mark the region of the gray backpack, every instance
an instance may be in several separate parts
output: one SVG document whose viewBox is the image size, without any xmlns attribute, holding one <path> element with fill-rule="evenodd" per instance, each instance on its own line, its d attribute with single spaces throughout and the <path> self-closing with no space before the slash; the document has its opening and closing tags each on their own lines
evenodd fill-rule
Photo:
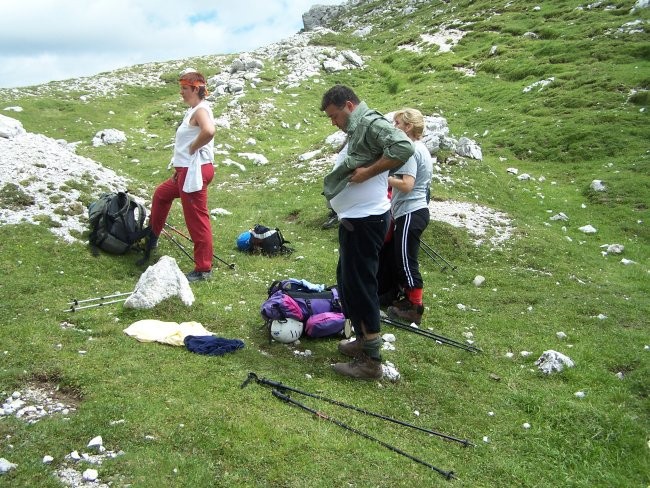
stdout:
<svg viewBox="0 0 650 488">
<path fill-rule="evenodd" d="M 89 242 L 95 255 L 97 255 L 99 249 L 111 254 L 124 254 L 138 241 L 143 238 L 146 233 L 143 227 L 146 216 L 146 210 L 143 205 L 137 202 L 132 196 L 125 192 L 103 193 L 98 200 L 88 205 L 88 211 L 91 233 L 89 237 Z"/>
</svg>

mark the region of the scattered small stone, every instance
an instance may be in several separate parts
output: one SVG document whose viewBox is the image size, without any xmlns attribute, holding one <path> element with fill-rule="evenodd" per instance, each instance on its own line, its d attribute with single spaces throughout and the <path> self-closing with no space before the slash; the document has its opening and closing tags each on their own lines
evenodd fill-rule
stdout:
<svg viewBox="0 0 650 488">
<path fill-rule="evenodd" d="M 622 254 L 624 250 L 624 245 L 620 244 L 605 244 L 599 247 L 606 249 L 605 254 Z"/>
<path fill-rule="evenodd" d="M 569 219 L 567 215 L 562 212 L 559 213 L 549 218 L 552 221 L 568 221 Z"/>
<path fill-rule="evenodd" d="M 82 475 L 83 479 L 84 480 L 93 482 L 97 480 L 98 476 L 98 471 L 94 469 L 89 468 L 84 471 Z"/>
<path fill-rule="evenodd" d="M 529 351 L 521 351 L 520 354 L 523 357 L 527 357 L 531 355 L 533 353 Z"/>
<path fill-rule="evenodd" d="M 42 460 L 42 463 L 46 464 L 50 464 L 54 459 L 53 457 L 49 455 L 45 455 Z"/>
<path fill-rule="evenodd" d="M 491 416 L 495 416 L 495 413 L 493 411 L 489 411 L 488 414 L 488 416 L 493 417 Z"/>
<path fill-rule="evenodd" d="M 623 372 L 619 372 L 615 375 L 618 379 L 623 380 L 624 378 L 624 374 Z"/>
<path fill-rule="evenodd" d="M 490 442 L 490 440 L 488 436 L 483 436 L 483 442 L 488 443 Z"/>
<path fill-rule="evenodd" d="M 493 373 L 490 373 L 489 376 L 490 379 L 494 381 L 500 381 L 501 379 L 501 377 Z"/>
<path fill-rule="evenodd" d="M 601 313 L 597 315 L 596 318 L 600 320 L 604 320 L 608 318 L 607 315 Z"/>
<path fill-rule="evenodd" d="M 382 340 L 385 342 L 394 343 L 396 340 L 395 334 L 387 333 L 382 336 Z"/>
<path fill-rule="evenodd" d="M 586 395 L 584 391 L 577 391 L 579 392 L 575 392 L 574 395 L 575 396 L 578 398 L 584 398 Z"/>
<path fill-rule="evenodd" d="M 553 350 L 546 350 L 535 363 L 544 374 L 550 374 L 553 372 L 561 372 L 565 367 L 569 368 L 574 367 L 574 363 L 568 356 Z"/>
<path fill-rule="evenodd" d="M 17 464 L 12 463 L 8 461 L 8 460 L 4 458 L 0 458 L 0 474 L 4 474 L 17 467 Z"/>
<path fill-rule="evenodd" d="M 511 167 L 506 169 L 507 173 L 515 175 L 519 174 L 518 173 L 518 169 L 516 168 Z"/>
<path fill-rule="evenodd" d="M 395 382 L 397 381 L 402 377 L 398 371 L 395 367 L 391 362 L 386 361 L 382 366 L 383 377 L 389 380 Z"/>
<path fill-rule="evenodd" d="M 590 188 L 595 191 L 599 192 L 603 192 L 607 190 L 606 186 L 603 184 L 602 180 L 593 180 L 591 183 Z"/>
<path fill-rule="evenodd" d="M 636 262 L 632 260 L 624 258 L 622 260 L 621 258 L 621 263 L 625 265 L 636 264 Z"/>
<path fill-rule="evenodd" d="M 588 234 L 592 234 L 597 232 L 597 229 L 595 228 L 591 225 L 586 225 L 581 227 L 577 230 L 579 230 L 584 233 Z"/>
<path fill-rule="evenodd" d="M 561 331 L 560 331 L 556 333 L 556 337 L 561 340 L 563 340 L 567 338 L 567 334 Z"/>
<path fill-rule="evenodd" d="M 531 425 L 531 424 L 527 422 L 522 425 L 522 427 L 525 429 L 530 429 Z"/>
<path fill-rule="evenodd" d="M 99 450 L 103 445 L 103 440 L 101 436 L 97 436 L 92 439 L 89 442 L 87 446 L 89 448 Z"/>
<path fill-rule="evenodd" d="M 420 412 L 417 410 L 416 410 L 413 412 L 415 416 L 419 417 L 420 416 Z"/>
<path fill-rule="evenodd" d="M 458 307 L 456 308 L 462 311 L 465 311 L 467 307 L 463 304 L 459 303 L 456 306 Z"/>
<path fill-rule="evenodd" d="M 485 277 L 481 276 L 482 275 L 478 275 L 474 278 L 473 283 L 476 287 L 480 287 L 485 281 Z"/>
</svg>

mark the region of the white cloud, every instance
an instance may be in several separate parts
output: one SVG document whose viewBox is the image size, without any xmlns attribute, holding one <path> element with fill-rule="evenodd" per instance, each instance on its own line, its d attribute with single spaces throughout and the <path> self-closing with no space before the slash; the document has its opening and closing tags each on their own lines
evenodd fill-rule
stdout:
<svg viewBox="0 0 650 488">
<path fill-rule="evenodd" d="M 0 87 L 26 86 L 50 81 L 90 75 L 140 63 L 169 60 L 209 54 L 222 54 L 249 51 L 292 35 L 303 27 L 302 14 L 315 4 L 341 4 L 344 0 L 252 0 L 246 1 L 202 0 L 90 0 L 83 2 L 68 0 L 25 0 L 21 2 L 3 2 L 0 18 Z"/>
</svg>

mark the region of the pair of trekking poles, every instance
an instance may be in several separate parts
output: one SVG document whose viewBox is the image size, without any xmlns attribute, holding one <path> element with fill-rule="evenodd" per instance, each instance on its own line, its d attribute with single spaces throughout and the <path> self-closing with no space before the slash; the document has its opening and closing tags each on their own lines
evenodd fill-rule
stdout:
<svg viewBox="0 0 650 488">
<path fill-rule="evenodd" d="M 162 234 L 166 237 L 172 242 L 194 263 L 194 259 L 192 255 L 173 235 L 164 228 L 162 230 Z M 192 239 L 187 235 L 168 223 L 165 223 L 165 227 L 169 229 L 173 232 L 187 240 L 191 243 L 193 243 Z M 231 269 L 235 269 L 235 263 L 228 263 L 215 254 L 213 252 L 213 257 L 217 260 Z"/>
<path fill-rule="evenodd" d="M 447 471 L 439 468 L 379 439 L 346 424 L 320 411 L 314 409 L 290 397 L 289 393 L 295 393 L 322 401 L 399 425 L 423 432 L 429 435 L 440 437 L 445 440 L 459 443 L 465 447 L 474 446 L 470 441 L 411 424 L 397 419 L 379 414 L 336 400 L 285 385 L 283 383 L 264 378 L 259 378 L 256 373 L 250 372 L 246 380 L 242 383 L 241 388 L 245 387 L 251 382 L 271 387 L 273 396 L 285 402 L 296 406 L 314 415 L 318 418 L 329 421 L 342 428 L 368 439 L 376 442 L 388 449 L 430 469 L 440 474 L 448 480 L 457 478 L 452 471 Z"/>
<path fill-rule="evenodd" d="M 465 350 L 465 351 L 477 353 L 483 351 L 479 347 L 449 338 L 435 333 L 429 330 L 421 329 L 389 317 L 385 312 L 380 311 L 380 321 L 400 329 L 434 340 L 439 343 Z"/>
<path fill-rule="evenodd" d="M 441 255 L 437 252 L 428 244 L 424 240 L 420 240 L 420 248 L 434 263 L 440 267 L 443 272 L 449 268 L 453 271 L 456 271 L 457 267 L 447 260 Z"/>
</svg>

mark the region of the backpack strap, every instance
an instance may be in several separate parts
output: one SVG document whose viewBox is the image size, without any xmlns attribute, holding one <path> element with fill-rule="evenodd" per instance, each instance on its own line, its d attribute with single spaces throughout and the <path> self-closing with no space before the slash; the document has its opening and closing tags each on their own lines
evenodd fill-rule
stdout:
<svg viewBox="0 0 650 488">
<path fill-rule="evenodd" d="M 253 230 L 251 230 L 251 234 L 255 237 L 259 239 L 264 239 L 269 237 L 279 231 L 276 229 L 270 229 L 266 232 L 262 233 L 257 233 Z"/>
</svg>

